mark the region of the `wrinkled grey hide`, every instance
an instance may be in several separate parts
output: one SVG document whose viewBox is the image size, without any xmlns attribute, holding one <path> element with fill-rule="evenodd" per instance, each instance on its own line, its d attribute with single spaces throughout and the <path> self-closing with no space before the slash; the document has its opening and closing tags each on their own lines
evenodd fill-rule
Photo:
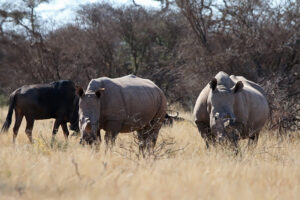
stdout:
<svg viewBox="0 0 300 200">
<path fill-rule="evenodd" d="M 211 81 L 201 92 L 196 102 L 193 114 L 199 131 L 206 143 L 208 148 L 210 142 L 214 144 L 217 141 L 223 141 L 224 139 L 228 139 L 236 144 L 239 139 L 244 139 L 248 138 L 255 143 L 257 142 L 259 134 L 267 119 L 269 114 L 269 107 L 262 88 L 259 85 L 240 76 L 229 75 L 221 71 Z"/>
<path fill-rule="evenodd" d="M 118 133 L 125 133 L 134 131 L 138 131 L 138 136 L 140 143 L 140 150 L 144 150 L 145 147 L 149 148 L 155 145 L 158 133 L 160 129 L 166 113 L 166 99 L 164 94 L 161 89 L 156 86 L 151 80 L 139 78 L 133 75 L 130 75 L 113 79 L 105 77 L 91 80 L 85 93 L 83 92 L 82 88 L 78 88 L 77 92 L 80 97 L 79 108 L 79 123 L 81 134 L 81 142 L 90 144 L 101 141 L 100 132 L 100 128 L 106 131 L 105 139 L 107 144 L 111 141 L 111 144 L 113 144 Z"/>
</svg>

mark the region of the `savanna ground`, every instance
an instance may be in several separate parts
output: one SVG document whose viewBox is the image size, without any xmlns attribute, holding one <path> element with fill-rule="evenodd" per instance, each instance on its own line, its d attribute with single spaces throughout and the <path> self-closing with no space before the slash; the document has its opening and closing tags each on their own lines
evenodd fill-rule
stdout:
<svg viewBox="0 0 300 200">
<path fill-rule="evenodd" d="M 237 157 L 229 150 L 218 148 L 207 150 L 196 128 L 189 122 L 176 122 L 172 128 L 164 127 L 160 133 L 155 153 L 147 159 L 137 157 L 138 149 L 133 134 L 120 134 L 117 140 L 117 144 L 112 150 L 105 153 L 105 146 L 102 142 L 99 152 L 79 145 L 79 138 L 71 137 L 68 143 L 64 142 L 62 131 L 58 131 L 57 140 L 51 148 L 50 142 L 51 138 L 51 132 L 54 120 L 36 121 L 33 133 L 35 143 L 30 146 L 25 131 L 25 119 L 20 129 L 16 145 L 12 145 L 12 129 L 14 120 L 8 134 L 0 134 L 0 199 L 152 199 L 300 199 L 300 141 L 299 132 L 293 133 L 291 138 L 278 139 L 275 132 L 263 131 L 255 149 L 251 150 L 247 149 L 245 141 L 241 143 L 241 152 Z M 2 126 L 7 113 L 7 108 L 0 108 L 0 122 Z M 184 113 L 184 118 L 191 118 L 191 113 Z"/>
</svg>

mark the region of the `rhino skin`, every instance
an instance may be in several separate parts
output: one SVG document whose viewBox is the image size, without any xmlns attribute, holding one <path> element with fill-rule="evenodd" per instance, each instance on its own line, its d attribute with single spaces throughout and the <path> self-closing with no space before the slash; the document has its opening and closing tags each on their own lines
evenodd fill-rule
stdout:
<svg viewBox="0 0 300 200">
<path fill-rule="evenodd" d="M 100 130 L 102 129 L 106 131 L 105 138 L 107 146 L 110 144 L 114 145 L 116 137 L 119 133 L 125 133 L 134 131 L 138 132 L 139 146 L 140 151 L 144 151 L 145 148 L 149 149 L 154 147 L 156 142 L 159 131 L 166 114 L 166 98 L 162 90 L 151 81 L 147 79 L 143 79 L 133 75 L 130 75 L 118 78 L 111 78 L 103 77 L 96 79 L 92 79 L 89 84 L 85 93 L 81 87 L 77 88 L 77 92 L 80 98 L 79 103 L 79 125 L 81 133 L 81 143 L 93 144 L 101 142 Z"/>
<path fill-rule="evenodd" d="M 269 106 L 263 90 L 259 85 L 240 76 L 229 75 L 221 71 L 204 88 L 199 95 L 195 104 L 193 113 L 195 122 L 202 137 L 205 141 L 207 147 L 212 144 L 228 139 L 236 145 L 239 139 L 249 139 L 249 144 L 256 144 L 259 136 L 259 133 L 267 120 L 269 115 Z"/>
</svg>

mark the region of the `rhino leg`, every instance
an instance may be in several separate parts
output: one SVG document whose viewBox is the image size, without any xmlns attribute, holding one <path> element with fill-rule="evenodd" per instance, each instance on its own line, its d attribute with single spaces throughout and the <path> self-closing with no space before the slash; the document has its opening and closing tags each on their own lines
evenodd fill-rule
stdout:
<svg viewBox="0 0 300 200">
<path fill-rule="evenodd" d="M 151 150 L 153 150 L 156 144 L 160 128 L 161 128 L 162 124 L 162 120 L 160 119 L 153 119 L 148 125 L 142 129 L 138 131 L 139 149 L 139 153 L 142 153 L 143 157 L 145 157 L 145 149 L 147 149 L 147 151 L 149 154 Z"/>
<path fill-rule="evenodd" d="M 154 119 L 151 124 L 152 124 L 152 133 L 150 135 L 150 139 L 147 144 L 148 146 L 148 150 L 154 149 L 155 146 L 157 141 L 158 135 L 163 123 L 163 119 L 159 118 L 155 119 Z"/>
<path fill-rule="evenodd" d="M 146 140 L 146 148 L 148 152 L 149 152 L 154 149 L 154 148 L 156 144 L 159 131 L 159 129 L 153 129 L 149 135 L 149 136 Z"/>
<path fill-rule="evenodd" d="M 248 142 L 248 147 L 255 147 L 257 144 L 259 136 L 259 131 L 258 131 L 254 133 L 253 132 L 252 136 L 249 137 Z"/>
<path fill-rule="evenodd" d="M 139 145 L 139 153 L 142 153 L 143 157 L 145 157 L 145 150 L 147 146 L 147 142 L 148 143 L 151 136 L 152 131 L 150 126 L 147 126 L 142 129 L 138 131 L 137 130 L 138 135 Z"/>
<path fill-rule="evenodd" d="M 212 134 L 211 131 L 211 130 L 208 124 L 204 122 L 198 121 L 194 122 L 196 123 L 198 130 L 201 136 L 204 140 L 206 145 L 206 148 L 209 148 L 210 144 L 215 144 L 215 139 Z"/>
<path fill-rule="evenodd" d="M 138 131 L 139 147 L 139 153 L 142 153 L 143 157 L 145 157 L 145 153 L 147 152 L 150 153 L 151 149 L 152 151 L 156 143 L 158 134 L 158 131 L 150 130 L 141 130 L 143 131 Z"/>
<path fill-rule="evenodd" d="M 106 151 L 108 148 L 112 148 L 115 144 L 115 141 L 117 136 L 121 130 L 122 126 L 122 122 L 120 121 L 110 121 L 106 123 L 106 131 L 104 139 L 105 139 L 106 147 Z M 100 131 L 99 129 L 98 135 L 100 135 Z M 101 142 L 101 139 L 100 140 Z"/>
<path fill-rule="evenodd" d="M 119 132 L 106 131 L 105 136 L 105 141 L 106 145 L 111 147 L 115 145 L 115 141 L 117 136 Z M 98 134 L 97 137 L 99 138 Z M 101 139 L 100 140 L 101 142 Z"/>
</svg>

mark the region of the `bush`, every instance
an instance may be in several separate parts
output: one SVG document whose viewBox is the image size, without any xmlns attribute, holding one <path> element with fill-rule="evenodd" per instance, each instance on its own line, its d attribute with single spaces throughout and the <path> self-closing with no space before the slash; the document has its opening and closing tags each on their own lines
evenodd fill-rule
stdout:
<svg viewBox="0 0 300 200">
<path fill-rule="evenodd" d="M 2 94 L 0 94 L 0 107 L 8 105 L 8 97 Z"/>
</svg>

